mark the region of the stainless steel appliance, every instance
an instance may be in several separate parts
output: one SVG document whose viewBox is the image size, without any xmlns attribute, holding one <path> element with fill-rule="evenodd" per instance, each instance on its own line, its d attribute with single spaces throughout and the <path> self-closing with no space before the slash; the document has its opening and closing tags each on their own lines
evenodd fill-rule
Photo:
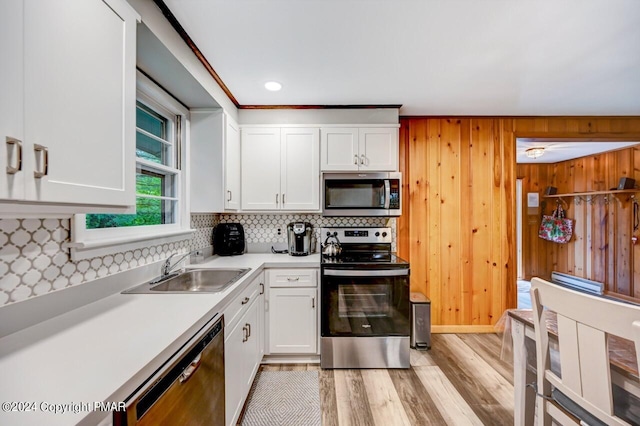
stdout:
<svg viewBox="0 0 640 426">
<path fill-rule="evenodd" d="M 391 252 L 391 229 L 384 227 L 364 228 L 321 228 L 322 237 L 335 236 L 340 240 L 342 251 L 340 256 L 332 257 L 323 256 L 321 263 L 321 368 L 409 368 L 410 311 L 409 264 Z"/>
<path fill-rule="evenodd" d="M 323 179 L 322 204 L 323 216 L 401 216 L 401 172 L 384 172 L 382 173 L 323 173 Z"/>
<path fill-rule="evenodd" d="M 126 412 L 114 412 L 113 425 L 203 424 L 224 426 L 225 420 L 225 382 L 224 359 L 224 319 L 215 317 L 186 345 L 187 349 L 174 359 L 168 361 L 162 369 L 148 380 L 149 385 L 136 392 L 129 400 Z"/>
<path fill-rule="evenodd" d="M 214 253 L 223 256 L 240 255 L 244 253 L 245 247 L 245 235 L 243 225 L 239 223 L 220 223 L 215 228 L 213 232 L 213 249 Z"/>
<path fill-rule="evenodd" d="M 288 240 L 289 254 L 293 256 L 305 256 L 311 254 L 312 225 L 307 222 L 293 222 L 288 224 L 287 229 Z"/>
</svg>

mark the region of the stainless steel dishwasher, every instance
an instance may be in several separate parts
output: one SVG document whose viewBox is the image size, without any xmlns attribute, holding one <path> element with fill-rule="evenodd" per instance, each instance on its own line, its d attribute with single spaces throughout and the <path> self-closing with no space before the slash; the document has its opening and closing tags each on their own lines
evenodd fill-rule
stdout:
<svg viewBox="0 0 640 426">
<path fill-rule="evenodd" d="M 114 425 L 180 425 L 184 424 L 195 425 L 224 425 L 225 418 L 224 324 L 223 317 L 209 326 L 203 335 L 199 332 L 200 337 L 186 344 L 190 345 L 184 354 L 174 361 L 169 361 L 164 368 L 149 381 L 150 385 L 134 394 L 124 413 L 114 413 Z"/>
</svg>

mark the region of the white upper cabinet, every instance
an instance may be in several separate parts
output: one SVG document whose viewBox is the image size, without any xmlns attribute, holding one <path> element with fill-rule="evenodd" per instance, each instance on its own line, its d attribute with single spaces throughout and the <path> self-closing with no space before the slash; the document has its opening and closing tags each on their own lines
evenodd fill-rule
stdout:
<svg viewBox="0 0 640 426">
<path fill-rule="evenodd" d="M 242 161 L 242 210 L 263 211 L 271 210 L 312 211 L 319 209 L 319 128 L 243 128 L 241 141 Z"/>
<path fill-rule="evenodd" d="M 358 146 L 359 140 L 359 132 L 358 128 L 323 128 L 321 131 L 321 171 L 357 171 L 359 168 L 359 150 Z"/>
<path fill-rule="evenodd" d="M 0 5 L 0 49 L 3 59 L 3 65 L 0 69 L 0 132 L 1 142 L 4 146 L 0 150 L 0 199 L 24 199 L 24 176 L 22 160 L 23 154 L 24 127 L 23 112 L 23 51 L 23 0 L 5 0 Z"/>
<path fill-rule="evenodd" d="M 280 209 L 281 192 L 280 187 L 281 171 L 280 128 L 243 128 L 241 132 L 242 182 L 242 210 L 275 210 Z"/>
<path fill-rule="evenodd" d="M 383 128 L 377 127 L 375 128 L 321 128 L 321 171 L 398 171 L 398 128 Z"/>
<path fill-rule="evenodd" d="M 287 210 L 319 210 L 319 135 L 319 129 L 309 128 L 282 128 L 281 133 L 281 187 L 282 197 L 281 208 Z"/>
<path fill-rule="evenodd" d="M 360 159 L 359 166 L 359 170 L 374 171 L 398 171 L 398 128 L 359 128 L 359 155 Z"/>
<path fill-rule="evenodd" d="M 240 143 L 237 123 L 227 114 L 220 109 L 214 110 L 196 110 L 190 110 L 191 119 L 190 134 L 190 203 L 192 212 L 218 212 L 238 210 L 240 206 Z"/>
<path fill-rule="evenodd" d="M 12 67 L 2 67 L 3 95 L 9 93 L 12 112 L 6 115 L 6 99 L 1 100 L 3 120 L 8 117 L 11 123 L 2 125 L 4 143 L 10 137 L 20 140 L 21 145 L 10 140 L 5 150 L 11 154 L 7 161 L 10 167 L 16 164 L 21 150 L 22 166 L 20 171 L 3 176 L 1 197 L 5 199 L 82 206 L 99 206 L 86 209 L 76 207 L 75 212 L 90 211 L 116 211 L 135 206 L 135 185 L 136 23 L 139 15 L 123 0 L 69 0 L 52 2 L 35 0 L 25 0 L 23 4 L 23 17 L 15 15 L 21 11 L 3 9 L 8 7 L 15 9 L 13 2 L 2 2 L 2 21 L 9 20 L 11 47 L 6 49 L 7 38 L 2 34 L 3 57 L 7 51 L 12 59 Z M 23 81 L 16 73 L 23 62 Z M 18 115 L 23 102 L 24 116 Z M 25 38 L 20 49 L 20 34 Z M 12 88 L 5 92 L 7 83 Z"/>
<path fill-rule="evenodd" d="M 239 210 L 241 197 L 240 189 L 241 175 L 241 156 L 239 125 L 225 113 L 225 205 L 225 210 Z"/>
</svg>

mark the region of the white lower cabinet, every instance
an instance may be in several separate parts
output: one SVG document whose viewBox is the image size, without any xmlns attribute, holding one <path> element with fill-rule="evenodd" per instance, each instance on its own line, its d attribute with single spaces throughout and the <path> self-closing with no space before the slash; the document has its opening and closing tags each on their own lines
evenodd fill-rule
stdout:
<svg viewBox="0 0 640 426">
<path fill-rule="evenodd" d="M 266 331 L 268 343 L 268 350 L 270 355 L 279 354 L 318 354 L 318 316 L 317 269 L 274 269 L 266 271 L 268 288 L 268 301 L 267 305 L 268 327 Z"/>
<path fill-rule="evenodd" d="M 245 402 L 261 361 L 263 352 L 262 338 L 264 319 L 259 316 L 264 310 L 263 282 L 261 273 L 247 288 L 225 311 L 225 321 L 231 329 L 225 333 L 225 416 L 227 425 L 235 425 Z M 241 304 L 241 310 L 237 309 L 237 304 Z"/>
</svg>

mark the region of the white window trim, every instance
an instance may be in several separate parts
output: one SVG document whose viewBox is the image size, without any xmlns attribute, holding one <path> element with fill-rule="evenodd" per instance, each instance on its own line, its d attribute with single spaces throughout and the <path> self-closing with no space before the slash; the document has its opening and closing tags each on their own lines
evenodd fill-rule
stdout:
<svg viewBox="0 0 640 426">
<path fill-rule="evenodd" d="M 189 145 L 189 111 L 181 104 L 141 73 L 137 71 L 137 99 L 143 99 L 145 103 L 149 103 L 160 111 L 166 111 L 173 115 L 182 115 L 180 171 L 176 176 L 179 193 L 179 200 L 176 213 L 177 219 L 175 224 L 96 229 L 86 230 L 86 214 L 77 214 L 73 216 L 71 223 L 71 242 L 64 244 L 64 248 L 69 248 L 72 260 L 79 260 L 127 251 L 145 247 L 188 239 L 196 231 L 190 228 L 189 192 L 188 187 L 189 175 L 188 171 Z"/>
</svg>

